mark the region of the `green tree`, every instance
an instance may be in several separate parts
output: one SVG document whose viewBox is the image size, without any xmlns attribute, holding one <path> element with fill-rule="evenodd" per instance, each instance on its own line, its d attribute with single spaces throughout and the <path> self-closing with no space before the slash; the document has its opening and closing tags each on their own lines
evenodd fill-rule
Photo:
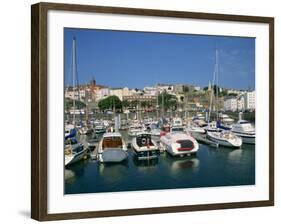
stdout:
<svg viewBox="0 0 281 224">
<path fill-rule="evenodd" d="M 114 108 L 117 110 L 122 110 L 122 102 L 117 96 L 113 95 L 114 96 L 109 96 L 104 99 L 103 99 L 98 102 L 98 106 L 101 111 L 110 110 L 114 110 Z"/>
<path fill-rule="evenodd" d="M 130 101 L 126 100 L 123 100 L 122 103 L 122 107 L 125 108 L 129 107 L 130 105 Z"/>
<path fill-rule="evenodd" d="M 238 97 L 236 96 L 239 94 L 235 93 L 229 93 L 228 96 Z"/>
<path fill-rule="evenodd" d="M 158 95 L 158 101 L 161 109 L 164 105 L 164 110 L 166 111 L 168 109 L 176 109 L 177 103 L 177 97 L 173 95 L 166 93 L 168 92 L 164 92 Z"/>
<path fill-rule="evenodd" d="M 146 101 L 142 101 L 141 100 L 140 105 L 142 109 L 146 108 L 148 104 L 147 103 Z"/>
</svg>

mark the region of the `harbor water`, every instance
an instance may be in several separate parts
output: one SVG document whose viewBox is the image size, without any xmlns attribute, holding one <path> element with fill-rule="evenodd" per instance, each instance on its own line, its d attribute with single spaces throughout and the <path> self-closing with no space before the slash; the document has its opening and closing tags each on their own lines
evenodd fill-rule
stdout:
<svg viewBox="0 0 281 224">
<path fill-rule="evenodd" d="M 217 148 L 203 144 L 201 144 L 196 156 L 184 157 L 183 158 L 171 157 L 167 152 L 161 153 L 157 160 L 150 160 L 138 161 L 135 157 L 132 149 L 128 149 L 129 156 L 126 162 L 114 164 L 103 164 L 96 160 L 88 159 L 78 162 L 70 166 L 65 169 L 65 194 L 112 192 L 130 191 L 151 190 L 186 188 L 213 187 L 247 185 L 255 185 L 255 145 L 250 145 L 244 144 L 238 149 L 225 148 L 221 146 Z M 126 133 L 122 132 L 123 137 L 128 143 L 130 140 Z"/>
</svg>

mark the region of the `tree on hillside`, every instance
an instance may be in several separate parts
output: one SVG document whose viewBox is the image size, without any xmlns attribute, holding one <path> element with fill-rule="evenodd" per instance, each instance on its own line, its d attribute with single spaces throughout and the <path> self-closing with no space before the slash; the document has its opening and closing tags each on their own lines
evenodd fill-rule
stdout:
<svg viewBox="0 0 281 224">
<path fill-rule="evenodd" d="M 109 96 L 104 99 L 103 99 L 98 102 L 98 106 L 101 111 L 110 110 L 122 110 L 122 102 L 117 96 L 113 95 L 114 96 Z"/>
</svg>

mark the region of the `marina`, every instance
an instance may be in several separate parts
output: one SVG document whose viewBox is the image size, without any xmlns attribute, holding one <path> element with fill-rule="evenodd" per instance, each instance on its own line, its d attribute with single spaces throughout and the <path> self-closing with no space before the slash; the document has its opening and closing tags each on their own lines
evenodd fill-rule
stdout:
<svg viewBox="0 0 281 224">
<path fill-rule="evenodd" d="M 255 145 L 247 144 L 243 144 L 241 148 L 236 149 L 221 147 L 214 147 L 203 143 L 199 143 L 199 149 L 196 155 L 181 157 L 172 157 L 169 153 L 165 152 L 160 153 L 157 159 L 138 160 L 132 148 L 128 148 L 128 159 L 120 163 L 100 163 L 95 156 L 86 158 L 70 166 L 66 167 L 65 172 L 65 194 L 89 193 L 127 191 L 152 190 L 182 188 L 231 186 L 246 185 L 255 185 Z M 125 132 L 121 132 L 124 139 L 128 141 L 132 139 Z M 87 135 L 82 137 L 86 143 Z"/>
<path fill-rule="evenodd" d="M 140 88 L 130 88 L 126 87 L 118 88 L 98 84 L 95 78 L 85 84 L 80 84 L 78 75 L 76 38 L 73 37 L 70 63 L 71 81 L 69 85 L 65 87 L 64 151 L 65 159 L 65 193 L 69 194 L 168 189 L 183 188 L 255 185 L 255 91 L 224 88 L 219 86 L 219 52 L 216 48 L 212 75 L 206 79 L 212 79 L 208 86 L 202 87 L 189 84 L 174 83 L 171 75 L 167 76 L 171 83 L 165 84 L 150 80 L 151 85 Z M 225 79 L 221 74 L 220 80 Z M 133 85 L 137 84 L 133 79 Z M 112 81 L 108 79 L 106 83 Z"/>
</svg>

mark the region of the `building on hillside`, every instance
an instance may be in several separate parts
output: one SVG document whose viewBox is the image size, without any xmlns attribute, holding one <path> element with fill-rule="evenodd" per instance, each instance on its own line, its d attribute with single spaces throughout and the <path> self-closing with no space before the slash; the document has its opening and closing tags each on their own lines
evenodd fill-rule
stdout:
<svg viewBox="0 0 281 224">
<path fill-rule="evenodd" d="M 255 110 L 255 91 L 250 91 L 252 92 L 246 92 L 244 95 L 245 105 L 245 109 L 248 110 Z"/>
<path fill-rule="evenodd" d="M 228 98 L 230 99 L 226 99 L 224 102 L 224 110 L 227 111 L 237 111 L 238 106 L 237 101 L 237 99 L 235 98 Z"/>
<path fill-rule="evenodd" d="M 240 111 L 244 111 L 245 109 L 245 99 L 244 95 L 240 95 L 242 96 L 238 97 L 237 102 L 237 110 Z"/>
<path fill-rule="evenodd" d="M 109 90 L 109 94 L 110 96 L 114 95 L 118 97 L 121 101 L 123 101 L 123 97 L 126 96 L 131 96 L 133 94 L 131 90 L 129 88 L 125 87 L 123 88 L 112 88 Z"/>
<path fill-rule="evenodd" d="M 174 87 L 173 85 L 163 84 L 158 84 L 154 86 L 156 87 L 158 92 L 161 93 L 165 91 L 166 92 L 170 94 L 172 94 L 174 91 Z"/>
<path fill-rule="evenodd" d="M 97 89 L 95 92 L 95 97 L 96 101 L 99 101 L 109 96 L 110 92 L 109 88 L 100 88 L 102 89 Z"/>
<path fill-rule="evenodd" d="M 130 101 L 128 102 L 137 101 L 141 101 L 139 102 L 146 101 L 154 101 L 155 103 L 156 99 L 156 96 L 148 95 L 130 95 L 126 96 L 123 96 L 123 100 Z"/>
</svg>

